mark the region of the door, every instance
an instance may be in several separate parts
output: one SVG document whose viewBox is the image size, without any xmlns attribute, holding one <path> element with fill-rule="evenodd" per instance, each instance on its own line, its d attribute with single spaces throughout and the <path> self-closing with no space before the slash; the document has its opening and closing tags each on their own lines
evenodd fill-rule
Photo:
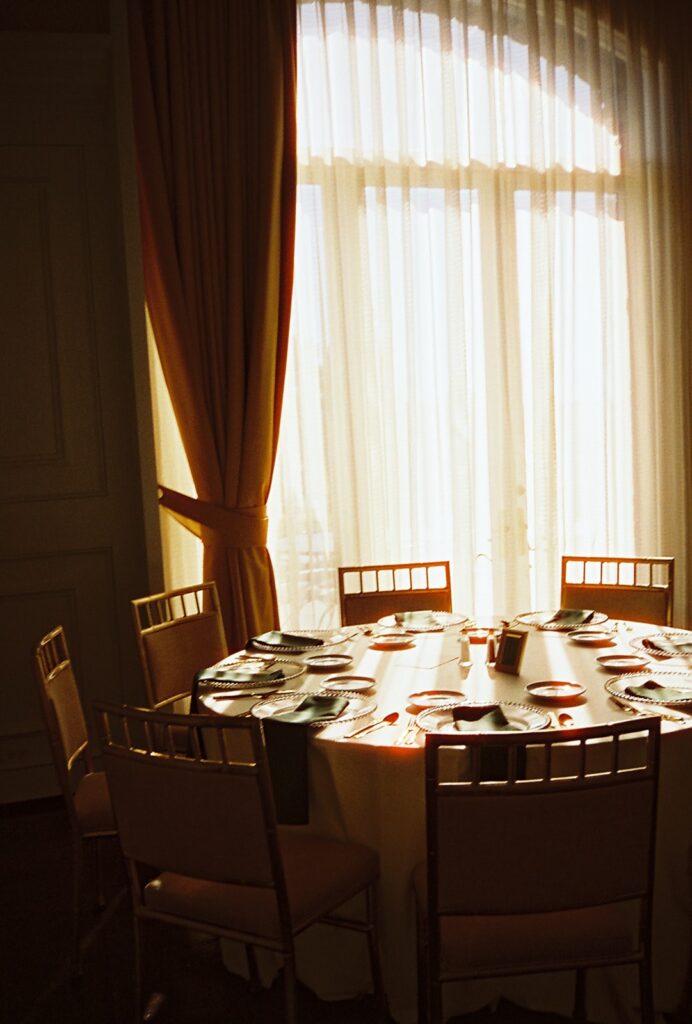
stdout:
<svg viewBox="0 0 692 1024">
<path fill-rule="evenodd" d="M 142 690 L 128 600 L 159 585 L 148 576 L 145 521 L 157 499 L 154 485 L 143 488 L 135 388 L 147 392 L 146 380 L 135 379 L 128 289 L 111 34 L 101 33 L 0 32 L 0 536 L 0 653 L 2 669 L 2 715 L 0 719 L 0 803 L 58 792 L 36 694 L 32 655 L 38 639 L 58 623 L 64 625 L 88 719 L 92 700 L 141 701 Z"/>
</svg>

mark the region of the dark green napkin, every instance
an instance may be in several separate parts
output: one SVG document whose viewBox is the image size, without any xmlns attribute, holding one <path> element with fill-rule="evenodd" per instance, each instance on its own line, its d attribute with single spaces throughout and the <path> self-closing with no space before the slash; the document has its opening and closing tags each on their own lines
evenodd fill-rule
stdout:
<svg viewBox="0 0 692 1024">
<path fill-rule="evenodd" d="M 256 642 L 266 646 L 271 646 L 284 647 L 288 646 L 303 647 L 316 647 L 324 645 L 324 640 L 320 638 L 308 636 L 300 636 L 276 630 L 272 630 L 251 638 L 248 642 L 248 646 Z"/>
<path fill-rule="evenodd" d="M 510 723 L 499 705 L 480 705 L 466 707 L 460 706 L 452 708 L 452 714 L 456 729 L 463 732 L 519 731 L 518 727 Z"/>
<path fill-rule="evenodd" d="M 573 609 L 559 609 L 545 624 L 547 625 L 552 623 L 567 627 L 572 627 L 576 628 L 581 625 L 585 625 L 592 620 L 595 613 L 593 610 Z"/>
<path fill-rule="evenodd" d="M 405 627 L 408 626 L 420 628 L 429 627 L 437 627 L 439 624 L 433 612 L 429 611 L 405 611 L 407 612 L 395 613 L 394 619 L 397 624 Z"/>
<path fill-rule="evenodd" d="M 307 824 L 309 820 L 308 769 L 307 762 L 307 738 L 309 725 L 316 722 L 326 722 L 336 719 L 348 704 L 348 698 L 316 694 L 309 694 L 294 710 L 277 714 L 263 719 L 264 733 L 278 823 L 286 824 Z"/>
<path fill-rule="evenodd" d="M 629 695 L 636 698 L 643 698 L 661 703 L 666 703 L 692 698 L 692 690 L 685 688 L 669 687 L 661 684 L 654 680 L 649 680 L 642 684 L 627 686 L 625 692 Z"/>
</svg>

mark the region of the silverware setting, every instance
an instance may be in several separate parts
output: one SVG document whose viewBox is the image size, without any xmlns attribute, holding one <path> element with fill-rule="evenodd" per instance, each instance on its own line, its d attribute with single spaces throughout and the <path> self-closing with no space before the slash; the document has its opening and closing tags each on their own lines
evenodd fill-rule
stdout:
<svg viewBox="0 0 692 1024">
<path fill-rule="evenodd" d="M 414 745 L 420 728 L 417 724 L 415 716 L 410 716 L 406 728 L 402 734 L 397 740 L 395 745 L 399 746 Z"/>
<path fill-rule="evenodd" d="M 399 716 L 399 712 L 391 712 L 379 720 L 357 729 L 349 733 L 345 734 L 343 738 L 348 739 L 363 735 L 385 726 L 395 724 L 398 720 Z"/>
<path fill-rule="evenodd" d="M 637 716 L 643 716 L 654 714 L 665 720 L 678 723 L 692 721 L 692 717 L 688 714 L 680 712 L 674 712 L 667 708 L 663 708 L 653 702 L 647 702 L 641 707 L 619 698 L 611 694 L 610 700 L 619 708 L 629 714 Z"/>
</svg>

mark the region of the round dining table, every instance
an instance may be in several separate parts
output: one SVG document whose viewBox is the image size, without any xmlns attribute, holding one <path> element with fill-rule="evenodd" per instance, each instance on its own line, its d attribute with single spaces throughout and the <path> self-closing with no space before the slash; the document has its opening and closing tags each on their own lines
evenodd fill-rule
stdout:
<svg viewBox="0 0 692 1024">
<path fill-rule="evenodd" d="M 489 659 L 486 642 L 463 643 L 466 624 L 450 616 L 452 624 L 388 640 L 381 635 L 386 628 L 378 624 L 310 632 L 324 644 L 298 652 L 282 650 L 271 656 L 289 678 L 271 695 L 238 697 L 208 690 L 199 696 L 200 704 L 217 713 L 263 715 L 299 700 L 284 694 L 337 692 L 356 695 L 349 708 L 359 716 L 309 729 L 308 765 L 310 817 L 305 827 L 319 834 L 358 841 L 377 850 L 380 860 L 379 917 L 384 979 L 391 1015 L 400 1024 L 414 1024 L 417 1018 L 415 912 L 411 886 L 412 871 L 425 857 L 424 747 L 426 730 L 440 722 L 442 702 L 498 703 L 526 720 L 527 727 L 570 728 L 614 722 L 639 711 L 662 714 L 662 733 L 653 931 L 655 1005 L 658 1011 L 675 1010 L 687 978 L 692 926 L 692 707 L 613 701 L 626 678 L 598 660 L 612 655 L 642 656 L 644 676 L 663 671 L 673 680 L 692 682 L 690 655 L 666 656 L 656 646 L 657 637 L 667 638 L 662 627 L 632 622 L 607 622 L 598 626 L 601 638 L 577 640 L 564 631 L 539 627 L 548 616 L 537 614 L 517 623 L 528 633 L 518 675 L 498 671 Z M 298 938 L 297 957 L 299 977 L 322 998 L 339 999 L 370 990 L 367 956 L 361 939 L 351 933 L 318 925 Z M 573 972 L 459 983 L 444 987 L 447 1016 L 473 1010 L 503 997 L 528 1008 L 570 1014 L 573 996 Z M 636 968 L 627 966 L 589 970 L 587 979 L 588 1019 L 606 1024 L 639 1021 Z M 242 971 L 242 950 L 227 943 L 223 956 L 229 969 Z M 247 664 L 247 650 L 226 660 L 232 665 Z M 276 966 L 269 958 L 260 965 L 267 981 Z M 388 718 L 379 728 L 353 735 L 356 730 Z M 555 690 L 553 684 L 574 684 Z"/>
</svg>

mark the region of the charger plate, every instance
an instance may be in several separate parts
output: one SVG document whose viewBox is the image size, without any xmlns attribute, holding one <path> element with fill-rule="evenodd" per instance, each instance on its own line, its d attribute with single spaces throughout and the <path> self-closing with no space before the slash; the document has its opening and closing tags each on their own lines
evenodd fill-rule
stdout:
<svg viewBox="0 0 692 1024">
<path fill-rule="evenodd" d="M 287 682 L 297 678 L 305 673 L 305 667 L 302 663 L 284 658 L 273 658 L 270 663 L 264 663 L 260 666 L 259 662 L 255 663 L 252 659 L 242 659 L 237 662 L 233 662 L 228 659 L 211 667 L 227 672 L 231 671 L 247 673 L 247 679 L 243 680 L 206 679 L 199 682 L 198 687 L 206 692 L 229 690 L 235 690 L 239 688 L 251 689 L 255 690 L 269 688 L 278 689 Z M 269 680 L 253 679 L 253 667 L 256 663 L 255 671 L 259 672 L 273 667 L 280 668 L 284 674 L 282 678 Z"/>
<path fill-rule="evenodd" d="M 684 661 L 690 656 L 681 650 L 678 654 L 655 648 L 658 642 L 677 644 L 682 643 L 692 645 L 692 632 L 687 630 L 677 630 L 671 629 L 663 632 L 632 638 L 629 643 L 635 649 L 640 650 L 649 657 L 665 662 L 680 660 Z"/>
<path fill-rule="evenodd" d="M 452 713 L 455 707 L 469 707 L 480 706 L 484 707 L 499 706 L 510 724 L 523 731 L 541 730 L 550 726 L 550 719 L 547 713 L 524 704 L 512 702 L 480 702 L 458 701 L 440 708 L 432 708 L 421 712 L 416 718 L 416 725 L 425 732 L 436 732 L 461 734 L 456 728 Z"/>
<path fill-rule="evenodd" d="M 280 632 L 287 632 L 297 637 L 304 636 L 308 638 L 314 638 L 323 640 L 323 644 L 319 645 L 319 650 L 346 642 L 354 638 L 358 633 L 335 630 L 317 630 L 284 630 Z M 272 653 L 304 653 L 308 651 L 315 651 L 316 647 L 314 644 L 288 644 L 284 645 L 278 644 L 267 644 L 253 637 L 248 643 L 249 649 Z"/>
<path fill-rule="evenodd" d="M 604 684 L 605 688 L 611 695 L 634 704 L 649 703 L 674 707 L 692 705 L 692 673 L 688 673 L 662 670 L 655 670 L 651 672 L 630 673 L 610 678 Z M 651 697 L 643 695 L 637 696 L 627 693 L 627 688 L 631 686 L 641 686 L 649 681 L 654 681 L 663 687 L 672 688 L 682 691 L 687 695 L 671 700 L 661 700 L 656 698 L 654 689 Z"/>
<path fill-rule="evenodd" d="M 386 615 L 378 620 L 378 625 L 386 627 L 393 627 L 400 626 L 408 632 L 413 633 L 440 632 L 449 626 L 460 625 L 470 621 L 468 617 L 460 614 L 446 612 L 421 610 L 420 615 L 429 615 L 434 622 L 420 624 L 410 623 L 401 624 L 397 622 L 395 614 Z"/>
<path fill-rule="evenodd" d="M 321 729 L 333 724 L 340 724 L 372 713 L 377 708 L 377 701 L 371 697 L 365 697 L 361 694 L 350 691 L 322 690 L 321 695 L 331 694 L 347 698 L 348 703 L 342 712 L 335 718 L 325 721 L 310 723 L 311 728 Z M 259 718 L 263 718 L 295 710 L 306 697 L 316 695 L 307 691 L 286 691 L 275 696 L 270 696 L 259 701 L 252 708 L 252 715 Z"/>
<path fill-rule="evenodd" d="M 559 622 L 553 623 L 549 621 L 556 615 L 559 609 L 555 609 L 551 611 L 539 611 L 522 613 L 516 617 L 514 621 L 526 625 L 534 626 L 542 630 L 546 630 L 560 632 L 568 632 L 577 628 L 574 624 L 563 624 Z M 593 616 L 588 623 L 584 623 L 582 627 L 598 625 L 607 621 L 608 617 L 605 613 L 599 612 L 594 612 Z"/>
</svg>

